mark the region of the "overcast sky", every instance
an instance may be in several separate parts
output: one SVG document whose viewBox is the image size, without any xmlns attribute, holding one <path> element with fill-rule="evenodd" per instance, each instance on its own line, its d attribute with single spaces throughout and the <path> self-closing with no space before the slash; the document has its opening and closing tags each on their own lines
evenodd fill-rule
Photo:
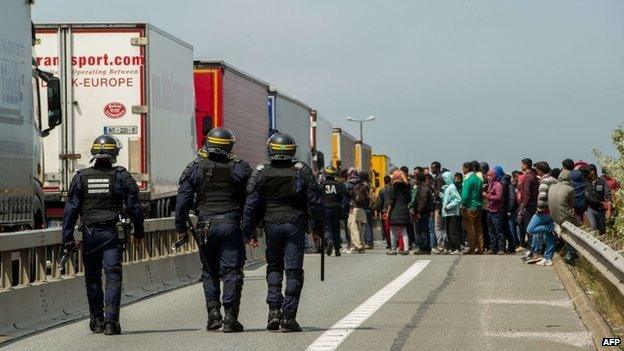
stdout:
<svg viewBox="0 0 624 351">
<path fill-rule="evenodd" d="M 79 0 L 38 0 L 33 9 L 34 21 L 148 21 L 194 45 L 196 57 L 223 59 L 305 102 L 335 124 L 357 136 L 357 126 L 347 124 L 345 116 L 367 117 L 373 113 L 378 119 L 365 127 L 364 141 L 372 145 L 374 152 L 388 154 L 398 166 L 424 164 L 436 159 L 451 169 L 457 169 L 462 161 L 476 159 L 515 168 L 523 157 L 557 162 L 567 157 L 595 160 L 591 151 L 594 146 L 612 152 L 610 130 L 624 121 L 624 0 L 465 0 L 396 1 L 331 0 L 299 1 L 178 0 L 174 1 L 122 0 L 91 1 Z"/>
</svg>

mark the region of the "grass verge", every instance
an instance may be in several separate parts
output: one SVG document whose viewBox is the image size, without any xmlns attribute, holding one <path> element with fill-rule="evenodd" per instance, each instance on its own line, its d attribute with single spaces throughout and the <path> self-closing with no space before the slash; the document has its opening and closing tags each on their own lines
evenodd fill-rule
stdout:
<svg viewBox="0 0 624 351">
<path fill-rule="evenodd" d="M 579 258 L 575 267 L 571 267 L 571 270 L 579 284 L 591 301 L 617 337 L 624 338 L 624 298 L 620 295 L 618 290 L 599 273 L 589 262 L 582 258 Z"/>
</svg>

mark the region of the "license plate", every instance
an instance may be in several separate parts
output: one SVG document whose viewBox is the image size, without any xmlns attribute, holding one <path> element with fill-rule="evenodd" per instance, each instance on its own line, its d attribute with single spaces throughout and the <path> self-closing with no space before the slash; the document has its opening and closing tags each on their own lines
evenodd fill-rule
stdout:
<svg viewBox="0 0 624 351">
<path fill-rule="evenodd" d="M 104 134 L 138 134 L 138 127 L 136 126 L 105 126 L 104 129 Z"/>
</svg>

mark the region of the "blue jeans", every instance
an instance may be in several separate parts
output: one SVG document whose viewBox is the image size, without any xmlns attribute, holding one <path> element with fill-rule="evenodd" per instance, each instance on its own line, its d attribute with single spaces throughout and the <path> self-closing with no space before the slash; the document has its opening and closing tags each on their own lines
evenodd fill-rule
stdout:
<svg viewBox="0 0 624 351">
<path fill-rule="evenodd" d="M 544 239 L 546 246 L 546 248 L 543 257 L 548 260 L 552 260 L 554 254 L 555 248 L 555 236 L 551 233 L 547 233 L 544 235 Z"/>
<path fill-rule="evenodd" d="M 532 233 L 531 236 L 532 236 L 531 245 L 531 250 L 529 250 L 533 253 L 539 253 L 541 250 L 543 246 L 545 233 Z"/>
<path fill-rule="evenodd" d="M 437 247 L 438 243 L 437 242 L 437 238 L 435 230 L 435 220 L 432 218 L 430 218 L 429 221 L 429 230 L 430 242 L 430 246 L 432 249 Z"/>
<path fill-rule="evenodd" d="M 367 219 L 367 223 L 364 227 L 364 236 L 363 240 L 365 245 L 368 245 L 372 247 L 374 245 L 374 241 L 372 229 L 372 211 L 369 207 L 365 209 Z"/>
<path fill-rule="evenodd" d="M 515 250 L 518 245 L 519 239 L 518 235 L 517 226 L 515 219 L 509 218 L 507 222 L 509 223 L 507 223 L 509 230 L 509 250 L 511 251 Z"/>
<path fill-rule="evenodd" d="M 505 241 L 503 229 L 503 218 L 501 212 L 488 212 L 487 218 L 489 238 L 489 250 L 496 252 L 500 251 L 505 252 Z"/>
</svg>

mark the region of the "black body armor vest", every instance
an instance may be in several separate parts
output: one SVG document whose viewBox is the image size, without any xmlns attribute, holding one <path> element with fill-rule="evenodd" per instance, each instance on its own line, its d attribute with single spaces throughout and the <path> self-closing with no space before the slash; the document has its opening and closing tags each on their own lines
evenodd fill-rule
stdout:
<svg viewBox="0 0 624 351">
<path fill-rule="evenodd" d="M 209 216 L 212 216 L 234 211 L 242 212 L 242 199 L 244 196 L 244 189 L 238 189 L 234 181 L 233 176 L 235 161 L 231 159 L 224 163 L 215 161 L 208 159 L 201 159 L 198 164 L 203 174 L 203 182 L 198 192 L 196 201 L 197 209 Z"/>
<path fill-rule="evenodd" d="M 95 223 L 109 221 L 115 219 L 121 213 L 123 206 L 123 199 L 117 198 L 114 192 L 116 168 L 88 168 L 80 172 L 84 194 L 81 216 L 81 220 L 84 224 L 89 225 Z"/>
<path fill-rule="evenodd" d="M 296 193 L 296 180 L 298 173 L 293 164 L 291 167 L 283 167 L 278 168 L 268 164 L 262 171 L 262 175 L 264 179 L 261 190 L 266 198 L 265 221 L 271 223 L 281 223 L 294 222 L 304 213 L 306 208 L 303 200 L 300 195 Z"/>
</svg>

